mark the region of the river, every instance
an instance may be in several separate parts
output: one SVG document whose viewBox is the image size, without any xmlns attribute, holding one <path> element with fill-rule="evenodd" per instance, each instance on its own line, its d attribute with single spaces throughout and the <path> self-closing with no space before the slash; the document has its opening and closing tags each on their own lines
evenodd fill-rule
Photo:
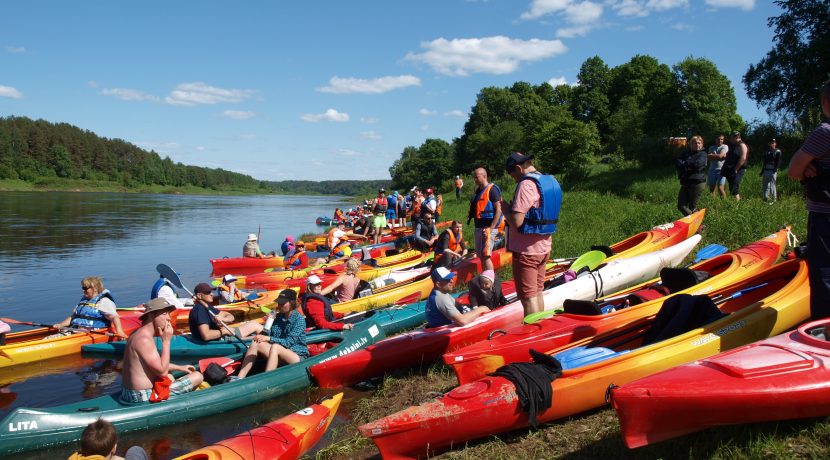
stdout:
<svg viewBox="0 0 830 460">
<path fill-rule="evenodd" d="M 211 272 L 209 259 L 239 255 L 248 233 L 260 233 L 260 245 L 264 251 L 277 250 L 286 235 L 321 232 L 314 222 L 319 215 L 330 215 L 335 207 L 344 204 L 342 197 L 273 196 L 205 196 L 98 193 L 0 192 L 0 316 L 19 320 L 51 324 L 66 318 L 81 297 L 80 280 L 89 275 L 101 276 L 119 306 L 135 306 L 147 300 L 152 286 L 157 279 L 156 264 L 164 263 L 174 268 L 188 287 L 209 279 Z M 120 363 L 116 360 L 96 360 L 74 356 L 0 371 L 0 418 L 16 407 L 46 407 L 97 397 L 120 389 Z M 171 458 L 295 411 L 325 395 L 324 391 L 302 392 L 290 394 L 267 403 L 163 429 L 120 435 L 119 455 L 130 445 L 140 444 L 155 458 Z M 20 459 L 65 458 L 76 449 L 75 444 L 16 455 Z M 347 397 L 333 426 L 345 422 L 352 397 Z"/>
</svg>

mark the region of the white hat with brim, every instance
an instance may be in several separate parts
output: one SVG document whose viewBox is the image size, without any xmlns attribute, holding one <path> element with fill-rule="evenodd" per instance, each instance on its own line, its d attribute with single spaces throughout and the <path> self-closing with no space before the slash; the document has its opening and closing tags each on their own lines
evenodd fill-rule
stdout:
<svg viewBox="0 0 830 460">
<path fill-rule="evenodd" d="M 252 233 L 248 235 L 248 241 L 257 241 L 257 239 L 258 239 L 256 234 L 255 234 Z"/>
</svg>

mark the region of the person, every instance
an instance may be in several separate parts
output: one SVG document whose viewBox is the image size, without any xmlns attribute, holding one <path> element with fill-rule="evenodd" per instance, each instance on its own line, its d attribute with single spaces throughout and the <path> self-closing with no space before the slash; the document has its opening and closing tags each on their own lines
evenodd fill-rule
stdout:
<svg viewBox="0 0 830 460">
<path fill-rule="evenodd" d="M 808 214 L 807 229 L 807 252 L 806 259 L 809 270 L 810 298 L 811 318 L 815 320 L 830 317 L 830 80 L 827 80 L 822 87 L 820 96 L 822 111 L 826 118 L 820 124 L 807 138 L 791 160 L 788 171 L 788 176 L 804 184 Z"/>
<path fill-rule="evenodd" d="M 435 216 L 437 208 L 437 200 L 435 196 L 432 188 L 427 188 L 425 192 L 426 192 L 425 197 L 421 205 L 421 211 L 422 213 L 427 210 Z M 436 216 L 436 222 L 438 221 Z"/>
<path fill-rule="evenodd" d="M 502 204 L 508 210 L 504 215 L 508 226 L 507 237 L 507 247 L 512 253 L 512 266 L 517 294 L 523 306 L 525 315 L 544 310 L 543 289 L 546 262 L 551 251 L 551 237 L 557 230 L 558 218 L 562 200 L 561 188 L 554 176 L 541 174 L 532 164 L 533 155 L 526 155 L 513 151 L 506 160 L 506 171 L 517 183 L 514 199 L 509 205 Z"/>
<path fill-rule="evenodd" d="M 237 278 L 233 275 L 227 274 L 223 276 L 222 283 L 217 286 L 217 291 L 220 302 L 224 304 L 228 304 L 243 301 L 252 293 L 247 291 L 240 290 L 236 285 Z"/>
<path fill-rule="evenodd" d="M 463 185 L 463 181 L 462 179 L 458 174 L 455 179 L 455 195 L 457 200 L 461 199 L 460 198 L 461 192 Z"/>
<path fill-rule="evenodd" d="M 330 250 L 334 248 L 343 240 L 349 237 L 352 237 L 362 239 L 367 239 L 367 237 L 362 235 L 358 235 L 354 233 L 345 231 L 345 223 L 341 222 L 335 227 L 330 230 L 327 235 L 327 245 Z"/>
<path fill-rule="evenodd" d="M 291 251 L 293 251 L 295 247 L 294 237 L 290 235 L 286 235 L 285 239 L 281 244 L 281 255 L 285 256 L 289 255 Z"/>
<path fill-rule="evenodd" d="M 436 222 L 440 222 L 440 217 L 442 213 L 443 207 L 443 198 L 442 194 L 439 193 L 435 195 L 436 207 L 434 214 Z"/>
<path fill-rule="evenodd" d="M 343 302 L 355 299 L 356 292 L 361 280 L 357 275 L 360 272 L 361 264 L 356 258 L 351 258 L 345 262 L 345 271 L 339 275 L 337 279 L 323 289 L 320 294 L 325 296 L 334 291 L 337 302 Z M 319 278 L 313 275 L 314 278 Z"/>
<path fill-rule="evenodd" d="M 434 244 L 438 238 L 437 226 L 434 224 L 432 212 L 423 212 L 420 218 L 416 220 L 414 232 L 414 243 L 415 248 L 423 252 L 427 252 L 432 250 Z"/>
<path fill-rule="evenodd" d="M 699 136 L 693 136 L 690 140 L 690 149 L 683 152 L 680 157 L 676 160 L 676 167 L 680 183 L 680 188 L 677 200 L 677 208 L 685 217 L 696 211 L 698 201 L 705 188 L 707 152 L 703 148 L 703 139 Z"/>
<path fill-rule="evenodd" d="M 160 277 L 151 289 L 150 299 L 161 297 L 166 299 L 178 309 L 184 309 L 186 304 L 192 305 L 192 301 L 188 302 L 189 299 L 179 299 L 173 287 L 173 283 L 162 275 Z"/>
<path fill-rule="evenodd" d="M 256 234 L 250 233 L 246 242 L 243 247 L 243 257 L 252 258 L 269 258 L 274 256 L 270 254 L 263 254 L 257 242 L 258 238 Z"/>
<path fill-rule="evenodd" d="M 457 309 L 455 300 L 450 293 L 454 283 L 455 273 L 444 267 L 439 267 L 432 271 L 431 276 L 434 286 L 427 300 L 425 310 L 427 321 L 427 327 L 432 328 L 448 325 L 463 326 L 473 321 L 482 314 L 490 310 L 486 307 L 481 305 L 463 313 Z"/>
<path fill-rule="evenodd" d="M 366 216 L 361 216 L 354 221 L 352 228 L 352 232 L 357 235 L 360 235 L 366 237 L 369 233 L 370 228 L 372 224 Z"/>
<path fill-rule="evenodd" d="M 247 376 L 258 356 L 268 357 L 265 368 L 266 372 L 277 368 L 280 363 L 293 364 L 309 357 L 308 347 L 306 341 L 306 326 L 304 317 L 297 311 L 298 305 L 296 292 L 291 289 L 285 289 L 280 292 L 276 300 L 277 310 L 272 312 L 273 323 L 265 335 L 259 335 L 255 336 L 245 356 L 237 378 L 242 379 Z"/>
<path fill-rule="evenodd" d="M 337 208 L 335 208 L 333 219 L 334 222 L 341 222 L 346 220 L 346 217 L 341 209 Z"/>
<path fill-rule="evenodd" d="M 220 339 L 225 336 L 234 335 L 240 339 L 260 332 L 263 326 L 254 321 L 248 321 L 235 327 L 223 327 L 222 323 L 227 325 L 235 321 L 234 317 L 230 312 L 218 310 L 214 305 L 215 297 L 209 283 L 199 283 L 194 289 L 194 305 L 189 314 L 188 321 L 190 331 L 194 338 L 205 342 Z"/>
<path fill-rule="evenodd" d="M 396 211 L 397 219 L 397 227 L 406 227 L 406 219 L 409 195 L 405 194 L 403 195 L 399 195 L 397 201 L 397 207 Z"/>
<path fill-rule="evenodd" d="M 373 226 L 374 237 L 373 242 L 376 244 L 380 243 L 382 231 L 387 226 L 386 213 L 388 206 L 388 201 L 386 198 L 384 188 L 379 188 L 377 197 L 376 197 L 372 204 L 372 211 L 374 215 L 372 228 Z"/>
<path fill-rule="evenodd" d="M 1 320 L 0 321 L 0 345 L 5 345 L 6 335 L 11 329 L 9 325 Z"/>
<path fill-rule="evenodd" d="M 80 450 L 71 455 L 67 460 L 147 460 L 149 458 L 145 450 L 139 446 L 133 446 L 128 449 L 124 457 L 117 456 L 115 453 L 117 448 L 118 438 L 116 429 L 112 423 L 99 417 L 97 420 L 88 424 L 82 433 L 80 443 Z"/>
<path fill-rule="evenodd" d="M 473 277 L 468 285 L 469 293 L 468 295 L 470 307 L 474 308 L 480 305 L 485 306 L 492 310 L 493 309 L 506 305 L 507 301 L 502 292 L 501 284 L 493 270 L 485 270 L 479 276 Z"/>
<path fill-rule="evenodd" d="M 345 314 L 332 311 L 332 300 L 325 296 L 325 293 L 322 287 L 322 281 L 317 275 L 312 275 L 307 278 L 307 291 L 303 294 L 301 302 L 302 310 L 305 314 L 306 328 L 318 328 L 334 330 L 347 330 L 352 328 L 352 324 L 347 324 L 340 322 L 335 322 L 335 320 L 342 318 Z"/>
<path fill-rule="evenodd" d="M 102 278 L 95 276 L 87 276 L 81 282 L 83 296 L 69 317 L 58 323 L 54 324 L 51 328 L 59 330 L 68 327 L 82 329 L 101 329 L 106 328 L 112 331 L 118 337 L 125 339 L 127 338 L 122 326 L 113 297 L 109 290 L 104 288 Z M 60 334 L 67 335 L 74 331 L 67 331 Z"/>
<path fill-rule="evenodd" d="M 768 143 L 768 148 L 764 155 L 763 163 L 761 173 L 763 180 L 763 199 L 771 204 L 777 200 L 777 186 L 776 188 L 777 172 L 781 164 L 782 152 L 777 147 L 777 141 L 773 138 Z"/>
<path fill-rule="evenodd" d="M 284 269 L 289 270 L 298 270 L 306 268 L 309 266 L 308 256 L 305 250 L 305 242 L 301 240 L 296 242 L 294 252 L 284 258 Z"/>
<path fill-rule="evenodd" d="M 397 210 L 398 192 L 394 190 L 387 198 L 388 208 L 387 206 L 386 215 L 387 224 L 391 227 L 395 227 L 396 222 L 397 218 Z"/>
<path fill-rule="evenodd" d="M 467 255 L 468 251 L 467 246 L 463 239 L 461 221 L 453 220 L 449 228 L 445 229 L 439 236 L 435 245 L 435 253 L 433 265 L 435 267 L 442 266 L 448 268 L 452 266 L 456 261 Z"/>
<path fill-rule="evenodd" d="M 747 145 L 741 140 L 741 134 L 737 131 L 732 132 L 732 142 L 721 170 L 721 174 L 725 178 L 729 185 L 731 195 L 737 200 L 740 201 L 740 186 L 747 167 L 747 162 L 749 150 Z"/>
<path fill-rule="evenodd" d="M 480 167 L 473 171 L 474 180 L 476 185 L 469 207 L 467 223 L 474 222 L 474 242 L 476 254 L 481 259 L 483 270 L 495 270 L 491 257 L 494 241 L 498 228 L 503 225 L 502 203 L 502 195 L 499 187 L 494 183 L 489 183 L 486 168 Z"/>
<path fill-rule="evenodd" d="M 726 137 L 722 134 L 718 134 L 715 138 L 715 144 L 709 147 L 707 156 L 709 163 L 707 181 L 710 192 L 714 198 L 719 194 L 724 198 L 727 196 L 725 189 L 726 178 L 721 175 L 721 170 L 729 149 L 728 145 L 724 143 Z"/>
<path fill-rule="evenodd" d="M 175 307 L 162 297 L 148 301 L 145 305 L 145 310 L 141 317 L 142 325 L 132 333 L 126 343 L 123 360 L 121 401 L 128 403 L 136 403 L 167 399 L 169 395 L 182 394 L 193 390 L 203 382 L 203 375 L 192 365 L 178 365 L 170 362 L 170 343 L 175 329 L 171 323 L 170 313 Z M 177 379 L 170 375 L 170 371 L 178 371 L 186 373 Z M 154 337 L 161 337 L 161 352 L 158 351 Z"/>
</svg>

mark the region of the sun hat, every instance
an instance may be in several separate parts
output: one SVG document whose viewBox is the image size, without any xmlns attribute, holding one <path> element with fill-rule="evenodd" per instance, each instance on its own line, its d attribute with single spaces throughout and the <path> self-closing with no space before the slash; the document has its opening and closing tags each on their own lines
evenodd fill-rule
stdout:
<svg viewBox="0 0 830 460">
<path fill-rule="evenodd" d="M 535 155 L 525 155 L 519 152 L 512 152 L 508 157 L 505 165 L 508 172 L 512 170 L 515 165 L 519 165 L 525 163 L 525 162 L 533 159 Z"/>
<path fill-rule="evenodd" d="M 256 234 L 255 234 L 252 233 L 248 235 L 248 241 L 257 241 L 257 239 L 258 239 Z"/>
<path fill-rule="evenodd" d="M 444 267 L 437 267 L 432 273 L 432 277 L 433 281 L 444 281 L 444 282 L 452 280 L 455 276 L 455 273 Z"/>
<path fill-rule="evenodd" d="M 310 285 L 315 285 L 320 284 L 323 282 L 322 281 L 318 276 L 314 275 L 310 275 L 307 279 L 307 284 Z"/>
<path fill-rule="evenodd" d="M 174 310 L 175 306 L 171 304 L 165 299 L 161 297 L 157 297 L 159 298 L 152 299 L 144 304 L 145 309 L 141 316 L 143 316 L 147 314 L 155 311 L 166 310 Z"/>
<path fill-rule="evenodd" d="M 223 283 L 227 283 L 235 281 L 238 279 L 234 275 L 230 274 L 226 274 L 223 278 Z"/>
</svg>

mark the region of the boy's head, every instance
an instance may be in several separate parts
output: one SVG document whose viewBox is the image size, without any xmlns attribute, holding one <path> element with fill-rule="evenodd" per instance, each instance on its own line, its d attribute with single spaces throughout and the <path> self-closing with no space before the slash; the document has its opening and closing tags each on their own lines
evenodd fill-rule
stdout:
<svg viewBox="0 0 830 460">
<path fill-rule="evenodd" d="M 81 447 L 80 454 L 86 456 L 99 455 L 105 457 L 113 453 L 117 444 L 117 433 L 113 424 L 103 419 L 99 418 L 94 422 L 90 423 L 83 431 L 81 439 Z"/>
</svg>

